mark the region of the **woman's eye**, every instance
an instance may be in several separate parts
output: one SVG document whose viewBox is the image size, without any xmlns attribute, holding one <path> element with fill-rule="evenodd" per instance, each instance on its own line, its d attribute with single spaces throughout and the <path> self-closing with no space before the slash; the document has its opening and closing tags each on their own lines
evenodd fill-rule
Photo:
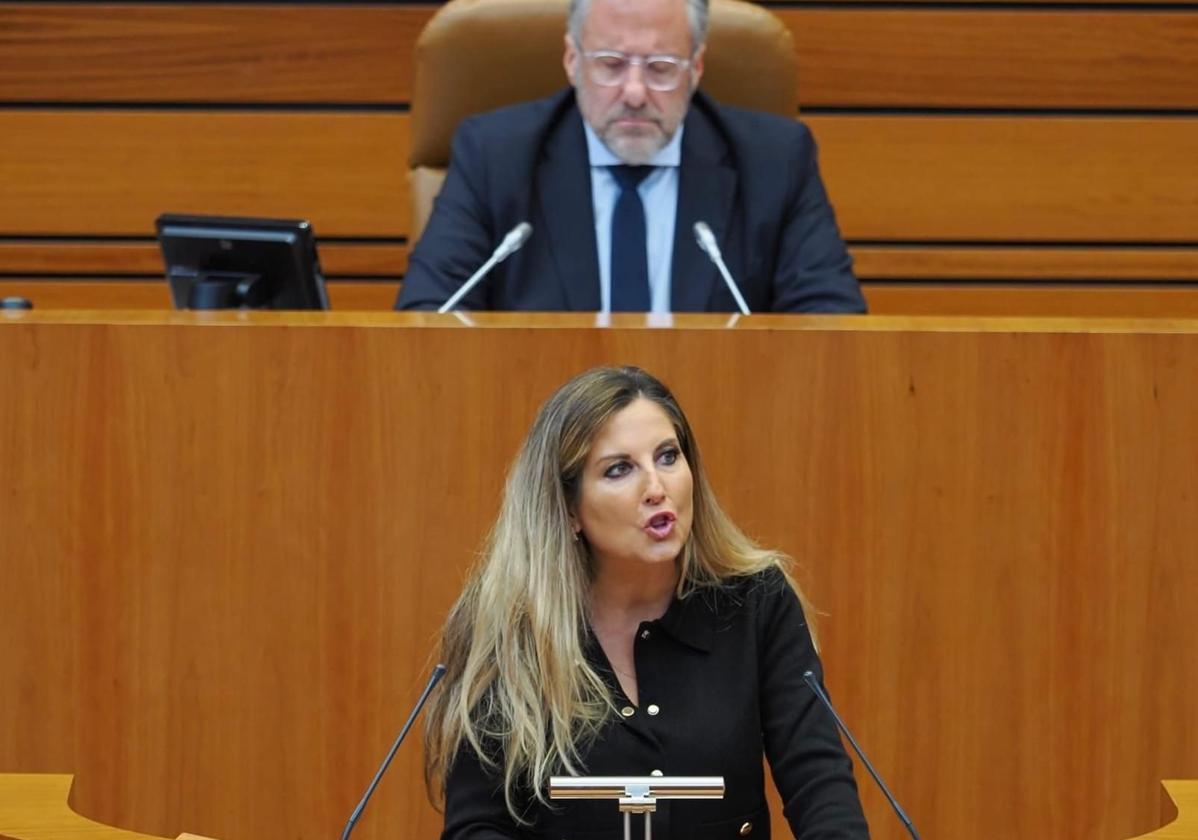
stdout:
<svg viewBox="0 0 1198 840">
<path fill-rule="evenodd" d="M 604 476 L 608 478 L 618 478 L 624 476 L 630 471 L 631 467 L 629 463 L 625 461 L 613 463 L 604 473 Z"/>
<path fill-rule="evenodd" d="M 665 465 L 672 465 L 676 463 L 679 457 L 679 450 L 672 448 L 663 451 L 659 456 L 659 461 Z"/>
</svg>

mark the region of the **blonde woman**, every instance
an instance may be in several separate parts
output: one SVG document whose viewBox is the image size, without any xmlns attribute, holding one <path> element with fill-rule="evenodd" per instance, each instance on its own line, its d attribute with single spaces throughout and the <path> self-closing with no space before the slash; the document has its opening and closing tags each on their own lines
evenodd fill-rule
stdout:
<svg viewBox="0 0 1198 840">
<path fill-rule="evenodd" d="M 623 825 L 613 803 L 596 801 L 549 802 L 546 787 L 550 775 L 723 775 L 727 793 L 722 801 L 662 802 L 654 819 L 654 839 L 770 837 L 762 757 L 767 757 L 794 836 L 800 840 L 869 837 L 850 766 L 832 721 L 802 681 L 805 670 L 822 671 L 798 595 L 785 570 L 783 555 L 757 547 L 726 517 L 707 481 L 689 422 L 664 384 L 638 368 L 599 368 L 568 381 L 543 405 L 508 477 L 502 507 L 481 560 L 445 623 L 441 655 L 449 670 L 426 715 L 426 771 L 431 790 L 446 808 L 443 840 L 621 838 Z"/>
</svg>

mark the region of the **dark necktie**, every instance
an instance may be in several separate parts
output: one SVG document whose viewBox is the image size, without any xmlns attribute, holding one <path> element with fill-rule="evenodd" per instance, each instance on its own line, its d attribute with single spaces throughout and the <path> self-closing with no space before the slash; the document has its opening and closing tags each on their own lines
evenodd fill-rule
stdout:
<svg viewBox="0 0 1198 840">
<path fill-rule="evenodd" d="M 637 187 L 653 171 L 653 167 L 618 165 L 610 168 L 621 189 L 613 211 L 611 229 L 611 311 L 647 312 L 650 307 L 647 256 L 646 222 L 644 209 Z"/>
</svg>

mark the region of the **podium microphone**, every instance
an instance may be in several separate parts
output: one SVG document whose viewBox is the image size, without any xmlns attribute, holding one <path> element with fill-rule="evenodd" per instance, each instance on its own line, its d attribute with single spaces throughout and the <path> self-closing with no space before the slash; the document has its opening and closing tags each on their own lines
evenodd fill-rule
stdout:
<svg viewBox="0 0 1198 840">
<path fill-rule="evenodd" d="M 521 222 L 509 231 L 488 259 L 463 285 L 449 300 L 438 309 L 438 313 L 445 313 L 451 311 L 463 297 L 473 289 L 487 274 L 493 267 L 520 249 L 532 234 L 532 226 L 527 222 Z"/>
<path fill-rule="evenodd" d="M 750 311 L 724 261 L 715 237 L 708 224 L 703 221 L 699 221 L 694 224 L 693 229 L 699 246 L 708 256 L 717 267 L 740 310 L 742 315 L 750 315 Z"/>
<path fill-rule="evenodd" d="M 884 794 L 898 817 L 914 840 L 921 840 L 912 822 L 898 803 L 865 755 L 849 730 L 834 708 L 830 700 L 819 684 L 813 672 L 809 670 L 802 675 L 804 680 L 815 695 L 831 714 L 838 728 L 846 737 L 854 750 L 878 786 Z"/>
<path fill-rule="evenodd" d="M 350 834 L 360 817 L 366 805 L 390 764 L 412 725 L 422 710 L 433 689 L 446 673 L 446 667 L 442 664 L 437 664 L 434 668 L 429 680 L 424 690 L 386 757 L 382 763 L 360 802 L 351 815 L 341 835 L 341 840 L 348 840 Z"/>
</svg>

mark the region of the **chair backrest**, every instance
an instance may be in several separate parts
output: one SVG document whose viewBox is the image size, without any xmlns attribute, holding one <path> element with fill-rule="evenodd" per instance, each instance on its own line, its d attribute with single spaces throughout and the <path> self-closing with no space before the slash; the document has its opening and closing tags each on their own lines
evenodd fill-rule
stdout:
<svg viewBox="0 0 1198 840">
<path fill-rule="evenodd" d="M 421 234 L 449 162 L 452 134 L 463 117 L 550 94 L 568 83 L 561 64 L 568 0 L 450 0 L 430 20 L 416 43 L 412 103 L 410 169 L 412 212 L 410 242 Z M 789 115 L 797 114 L 797 62 L 790 30 L 765 8 L 742 0 L 712 0 L 707 52 L 701 88 L 723 103 Z"/>
</svg>

